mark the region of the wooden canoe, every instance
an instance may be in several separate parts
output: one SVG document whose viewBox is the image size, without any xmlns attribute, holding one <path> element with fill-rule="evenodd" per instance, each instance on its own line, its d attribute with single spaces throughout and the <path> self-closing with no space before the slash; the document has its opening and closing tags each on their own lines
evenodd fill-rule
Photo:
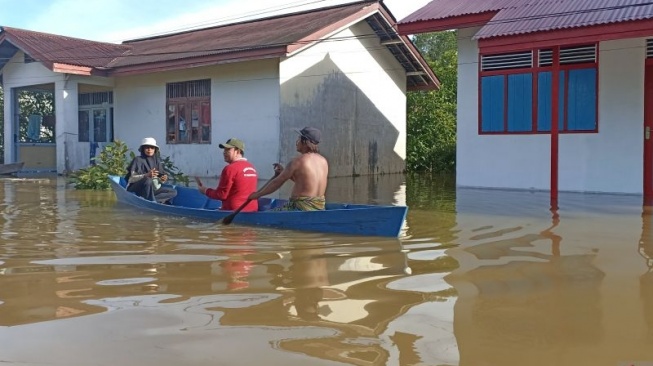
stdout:
<svg viewBox="0 0 653 366">
<path fill-rule="evenodd" d="M 407 212 L 407 206 L 392 206 L 337 203 L 327 203 L 325 211 L 270 211 L 274 208 L 282 206 L 288 201 L 279 199 L 260 198 L 258 212 L 242 212 L 235 216 L 233 223 L 252 226 L 259 226 L 306 231 L 371 236 L 398 237 L 401 232 Z M 172 186 L 179 192 L 170 204 L 162 204 L 144 199 L 126 190 L 126 183 L 123 177 L 109 176 L 111 185 L 119 202 L 128 204 L 137 208 L 160 213 L 209 220 L 216 222 L 233 212 L 219 210 L 221 202 L 207 197 L 194 188 L 179 186 Z"/>
<path fill-rule="evenodd" d="M 13 174 L 18 172 L 23 169 L 24 162 L 17 162 L 19 163 L 1 164 L 0 165 L 0 175 L 4 175 Z"/>
</svg>

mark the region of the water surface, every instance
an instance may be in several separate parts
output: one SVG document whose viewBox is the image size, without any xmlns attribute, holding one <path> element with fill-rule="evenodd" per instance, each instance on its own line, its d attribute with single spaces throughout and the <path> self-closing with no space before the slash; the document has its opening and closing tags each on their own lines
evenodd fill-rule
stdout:
<svg viewBox="0 0 653 366">
<path fill-rule="evenodd" d="M 640 196 L 561 194 L 559 211 L 549 212 L 548 192 L 455 189 L 450 177 L 389 175 L 378 177 L 341 178 L 330 180 L 329 201 L 409 205 L 405 231 L 399 239 L 360 237 L 254 228 L 147 214 L 116 203 L 112 192 L 74 191 L 62 178 L 0 179 L 0 363 L 11 365 L 339 365 L 652 365 L 653 360 L 653 215 L 642 208 Z"/>
</svg>

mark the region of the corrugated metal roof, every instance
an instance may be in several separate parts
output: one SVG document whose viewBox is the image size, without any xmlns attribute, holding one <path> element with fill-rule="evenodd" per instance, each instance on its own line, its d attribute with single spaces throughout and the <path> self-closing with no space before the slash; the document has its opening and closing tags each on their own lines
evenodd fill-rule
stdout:
<svg viewBox="0 0 653 366">
<path fill-rule="evenodd" d="M 399 22 L 402 24 L 423 21 L 435 20 L 464 15 L 478 14 L 491 11 L 496 11 L 510 7 L 515 3 L 519 4 L 526 1 L 522 0 L 433 0 L 428 4 L 409 15 Z"/>
<path fill-rule="evenodd" d="M 433 0 L 433 1 L 402 20 L 399 24 L 406 24 L 418 22 L 424 22 L 493 11 L 498 12 L 473 38 L 478 39 L 545 31 L 573 28 L 622 22 L 649 19 L 653 18 L 653 1 L 649 0 L 466 0 Z"/>
<path fill-rule="evenodd" d="M 385 7 L 376 0 L 364 0 L 360 2 L 255 20 L 129 41 L 121 45 L 91 41 L 6 27 L 0 35 L 0 52 L 14 52 L 10 45 L 16 46 L 40 62 L 82 66 L 105 71 L 106 75 L 149 72 L 212 64 L 226 60 L 237 60 L 284 56 L 305 46 L 320 41 L 322 37 L 351 23 L 366 20 L 380 39 L 406 71 L 409 89 L 432 89 L 440 86 L 436 76 L 408 38 L 397 33 L 394 20 Z"/>
<path fill-rule="evenodd" d="M 61 63 L 78 66 L 100 68 L 105 66 L 114 59 L 124 54 L 130 48 L 126 46 L 109 43 L 98 42 L 20 29 L 9 27 L 2 27 L 2 33 L 3 39 L 20 48 L 37 61 L 49 63 Z"/>
<path fill-rule="evenodd" d="M 653 18 L 653 2 L 649 0 L 559 0 L 552 3 L 536 3 L 502 10 L 473 37 L 479 39 L 500 36 L 513 35 L 544 31 L 556 30 L 647 19 Z"/>
<path fill-rule="evenodd" d="M 370 3 L 357 3 L 353 5 L 314 11 L 226 25 L 140 40 L 124 42 L 133 49 L 130 54 L 111 63 L 110 67 L 119 67 L 138 64 L 166 61 L 247 50 L 288 46 L 305 38 L 316 32 L 360 11 Z"/>
</svg>

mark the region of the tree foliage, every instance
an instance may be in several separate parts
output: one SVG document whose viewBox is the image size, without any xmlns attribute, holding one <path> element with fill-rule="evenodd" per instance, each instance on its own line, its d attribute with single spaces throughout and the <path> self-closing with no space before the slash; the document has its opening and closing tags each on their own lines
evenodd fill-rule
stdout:
<svg viewBox="0 0 653 366">
<path fill-rule="evenodd" d="M 54 97 L 53 93 L 46 91 L 31 91 L 23 90 L 18 93 L 18 101 L 20 112 L 19 135 L 20 141 L 31 141 L 28 136 L 29 115 L 52 116 L 54 113 Z M 45 142 L 50 143 L 55 142 L 55 126 L 51 125 L 43 124 L 40 129 L 40 138 L 37 142 Z"/>
<path fill-rule="evenodd" d="M 128 163 L 128 147 L 124 142 L 118 140 L 106 146 L 100 153 L 98 157 L 94 159 L 95 164 L 72 173 L 69 179 L 76 189 L 108 190 L 110 187 L 108 175 L 114 175 L 123 176 L 126 174 Z"/>
<path fill-rule="evenodd" d="M 457 49 L 456 32 L 442 32 L 417 35 L 414 39 L 415 44 L 436 74 L 441 83 L 440 90 L 411 92 L 407 95 L 407 132 L 408 136 L 407 151 L 407 170 L 413 172 L 425 171 L 443 173 L 455 172 L 456 140 L 457 56 Z"/>
</svg>

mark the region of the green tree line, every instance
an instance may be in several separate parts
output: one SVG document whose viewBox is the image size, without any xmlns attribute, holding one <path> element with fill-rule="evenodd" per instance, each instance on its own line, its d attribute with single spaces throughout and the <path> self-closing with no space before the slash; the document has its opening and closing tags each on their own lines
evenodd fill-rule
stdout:
<svg viewBox="0 0 653 366">
<path fill-rule="evenodd" d="M 433 70 L 442 84 L 440 89 L 435 91 L 428 91 L 408 92 L 407 99 L 407 172 L 455 173 L 456 144 L 457 48 L 456 32 L 450 31 L 417 35 L 413 41 Z"/>
</svg>

